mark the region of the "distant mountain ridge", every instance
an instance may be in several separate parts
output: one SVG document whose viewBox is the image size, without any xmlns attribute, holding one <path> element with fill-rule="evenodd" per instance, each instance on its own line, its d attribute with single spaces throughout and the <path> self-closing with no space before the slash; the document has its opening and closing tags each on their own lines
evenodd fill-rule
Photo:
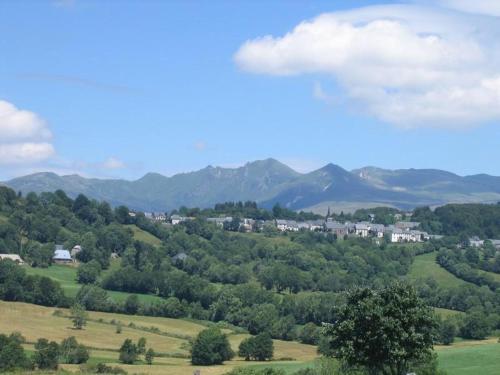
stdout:
<svg viewBox="0 0 500 375">
<path fill-rule="evenodd" d="M 324 211 L 328 205 L 334 209 L 345 205 L 356 207 L 384 205 L 407 209 L 422 205 L 438 205 L 453 202 L 483 202 L 488 203 L 500 201 L 500 177 L 483 174 L 462 177 L 447 171 L 432 169 L 407 169 L 391 170 L 369 167 L 348 171 L 335 164 L 330 164 L 309 173 L 299 173 L 277 160 L 271 158 L 248 163 L 238 168 L 207 167 L 200 170 L 167 177 L 157 173 L 149 173 L 137 180 L 84 178 L 78 175 L 61 176 L 50 172 L 32 174 L 7 181 L 5 185 L 24 193 L 63 190 L 72 196 L 82 193 L 94 199 L 105 200 L 116 206 L 123 204 L 133 209 L 147 211 L 168 211 L 182 206 L 193 207 L 208 207 L 223 201 L 252 200 L 268 208 L 277 202 L 291 209 L 312 209 L 318 212 Z"/>
</svg>

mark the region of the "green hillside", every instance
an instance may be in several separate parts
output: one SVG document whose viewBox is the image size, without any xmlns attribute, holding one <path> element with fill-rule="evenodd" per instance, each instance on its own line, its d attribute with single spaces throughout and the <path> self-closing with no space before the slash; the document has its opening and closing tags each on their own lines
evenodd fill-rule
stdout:
<svg viewBox="0 0 500 375">
<path fill-rule="evenodd" d="M 437 253 L 435 252 L 425 254 L 416 256 L 408 274 L 408 278 L 411 280 L 423 279 L 431 277 L 436 280 L 439 285 L 446 288 L 459 286 L 468 284 L 468 283 L 458 278 L 441 267 L 437 264 L 436 259 Z"/>
</svg>

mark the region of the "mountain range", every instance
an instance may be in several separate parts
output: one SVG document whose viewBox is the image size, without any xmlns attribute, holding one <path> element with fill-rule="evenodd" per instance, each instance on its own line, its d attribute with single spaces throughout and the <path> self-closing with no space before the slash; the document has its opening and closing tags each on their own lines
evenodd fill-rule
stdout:
<svg viewBox="0 0 500 375">
<path fill-rule="evenodd" d="M 478 202 L 491 203 L 500 201 L 500 177 L 483 174 L 467 176 L 460 176 L 446 171 L 434 169 L 405 169 L 391 170 L 369 167 L 348 171 L 337 165 L 330 164 L 309 173 L 300 173 L 272 158 L 248 163 L 238 168 L 207 167 L 197 171 L 167 177 L 156 173 L 149 173 L 137 180 L 84 178 L 78 175 L 60 176 L 50 172 L 38 173 L 12 179 L 3 184 L 23 193 L 62 190 L 73 197 L 81 193 L 98 200 L 105 200 L 116 206 L 122 204 L 136 210 L 149 211 L 168 211 L 182 206 L 193 207 L 210 207 L 219 202 L 254 200 L 264 207 L 270 207 L 276 203 L 294 210 L 307 210 L 324 213 L 328 207 L 335 211 L 348 211 L 363 207 L 386 206 L 408 209 L 423 205 L 435 206 L 453 202 Z"/>
</svg>

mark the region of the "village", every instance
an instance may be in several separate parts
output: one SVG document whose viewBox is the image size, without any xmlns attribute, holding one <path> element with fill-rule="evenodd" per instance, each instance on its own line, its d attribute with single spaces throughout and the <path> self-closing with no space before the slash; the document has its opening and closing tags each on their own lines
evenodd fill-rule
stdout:
<svg viewBox="0 0 500 375">
<path fill-rule="evenodd" d="M 420 242 L 429 240 L 432 236 L 423 231 L 417 230 L 420 224 L 419 222 L 407 221 L 398 221 L 393 225 L 389 225 L 377 224 L 369 221 L 353 222 L 342 222 L 336 221 L 331 218 L 313 220 L 301 221 L 281 219 L 271 220 L 257 220 L 249 218 L 234 218 L 230 216 L 222 217 L 210 217 L 205 219 L 206 221 L 214 224 L 218 227 L 223 229 L 244 232 L 260 232 L 266 228 L 275 228 L 280 232 L 291 232 L 308 231 L 330 233 L 334 234 L 338 238 L 342 239 L 350 236 L 355 237 L 380 239 L 386 237 L 391 243 Z M 150 220 L 168 225 L 174 226 L 187 221 L 196 219 L 191 217 L 174 214 L 169 217 L 163 213 L 154 213 L 148 212 L 143 214 Z M 374 220 L 375 216 L 373 214 L 369 219 Z M 403 215 L 399 215 L 400 220 Z"/>
</svg>

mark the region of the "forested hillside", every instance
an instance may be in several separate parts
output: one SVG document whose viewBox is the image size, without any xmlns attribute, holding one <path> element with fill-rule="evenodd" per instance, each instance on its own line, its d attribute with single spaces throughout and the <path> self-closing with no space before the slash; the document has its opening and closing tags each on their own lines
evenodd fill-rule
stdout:
<svg viewBox="0 0 500 375">
<path fill-rule="evenodd" d="M 473 236 L 477 236 L 483 239 L 500 239 L 500 204 L 450 204 L 437 208 L 433 211 L 428 207 L 422 207 L 414 210 L 413 220 L 420 222 L 422 228 L 430 233 L 443 234 L 443 235 L 469 237 Z"/>
<path fill-rule="evenodd" d="M 382 243 L 378 245 L 369 239 L 353 238 L 341 240 L 333 235 L 308 231 L 284 234 L 273 231 L 262 233 L 241 233 L 225 231 L 200 218 L 170 227 L 147 220 L 143 214 L 130 215 L 127 207 L 122 206 L 112 209 L 108 203 L 91 200 L 80 194 L 74 201 L 61 191 L 20 196 L 4 186 L 0 191 L 0 253 L 17 253 L 29 264 L 26 269 L 8 261 L 0 262 L 0 298 L 9 301 L 26 301 L 48 306 L 70 306 L 75 300 L 89 310 L 171 317 L 186 317 L 217 322 L 221 321 L 241 328 L 253 334 L 268 333 L 274 338 L 318 344 L 320 323 L 334 321 L 343 297 L 338 293 L 356 286 L 382 287 L 395 280 L 411 280 L 422 298 L 432 306 L 473 313 L 486 322 L 488 332 L 500 326 L 498 284 L 471 280 L 465 287 L 439 284 L 431 274 L 410 279 L 409 274 L 418 254 L 439 252 L 439 262 L 450 272 L 463 277 L 443 261 L 446 251 L 453 252 L 459 239 L 451 237 L 418 245 Z M 53 250 L 56 242 L 69 249 L 80 244 L 83 250 L 76 255 L 78 261 L 74 281 L 80 283 L 80 290 L 73 296 L 66 295 L 51 275 Z M 256 206 L 217 205 L 215 211 L 222 213 L 226 210 L 262 213 Z M 147 299 L 132 296 L 120 300 L 109 297 L 114 291 L 151 297 Z M 476 266 L 485 272 L 497 272 L 495 267 L 488 268 L 483 255 Z M 389 215 L 390 211 L 384 209 L 377 211 Z M 34 266 L 42 272 L 32 272 Z M 283 212 L 266 213 L 271 216 Z M 356 214 L 367 215 L 367 210 Z M 488 260 L 496 255 L 490 252 Z"/>
</svg>

